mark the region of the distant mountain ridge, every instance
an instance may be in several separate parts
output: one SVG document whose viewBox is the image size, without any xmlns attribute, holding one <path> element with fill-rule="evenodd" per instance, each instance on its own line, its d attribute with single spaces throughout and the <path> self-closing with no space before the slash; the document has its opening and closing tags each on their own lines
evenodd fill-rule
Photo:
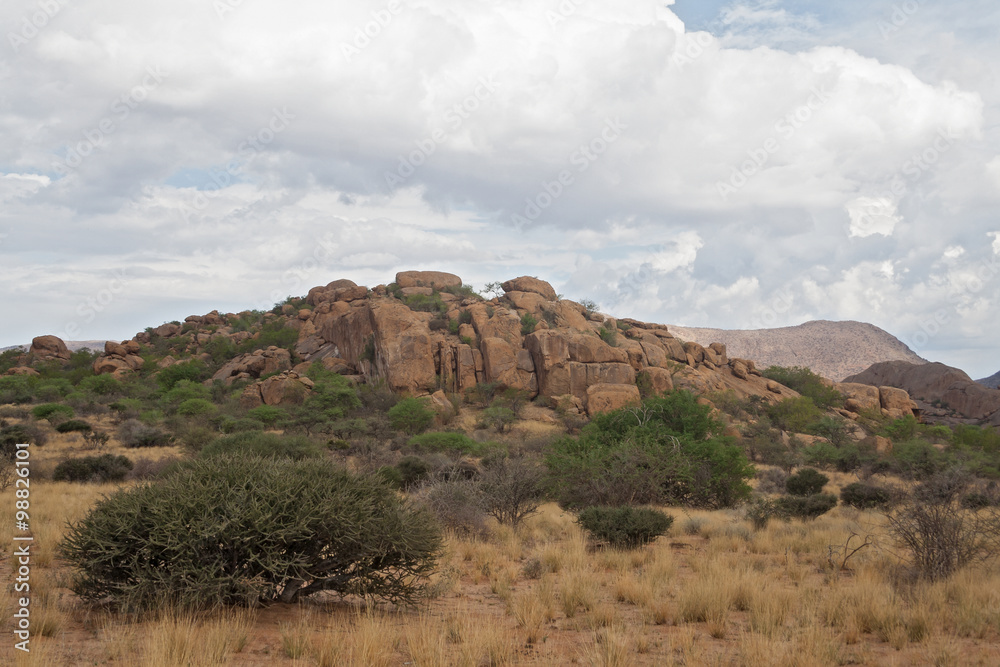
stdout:
<svg viewBox="0 0 1000 667">
<path fill-rule="evenodd" d="M 978 383 L 988 387 L 996 389 L 1000 388 L 1000 371 L 991 376 L 983 379 L 976 380 Z"/>
<path fill-rule="evenodd" d="M 725 344 L 730 356 L 753 359 L 760 369 L 772 365 L 806 367 L 823 376 L 836 381 L 861 372 L 878 362 L 893 361 L 905 361 L 917 364 L 928 363 L 895 337 L 872 324 L 854 321 L 837 321 L 817 320 L 790 327 L 752 330 L 729 330 L 668 325 L 670 331 L 681 339 L 705 345 L 716 341 Z"/>
<path fill-rule="evenodd" d="M 64 341 L 67 347 L 72 353 L 83 349 L 90 349 L 97 352 L 104 351 L 106 340 L 87 340 L 85 341 Z M 20 349 L 27 352 L 31 344 L 24 344 L 22 345 L 16 345 L 0 348 L 0 353 L 15 349 Z"/>
</svg>

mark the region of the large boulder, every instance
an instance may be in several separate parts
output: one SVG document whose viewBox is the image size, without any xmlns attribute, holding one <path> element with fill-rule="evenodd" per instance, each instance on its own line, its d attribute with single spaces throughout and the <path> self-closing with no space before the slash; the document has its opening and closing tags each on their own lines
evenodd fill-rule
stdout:
<svg viewBox="0 0 1000 667">
<path fill-rule="evenodd" d="M 674 387 L 672 375 L 669 371 L 663 368 L 655 367 L 651 366 L 642 370 L 639 374 L 640 377 L 645 379 L 654 395 L 659 395 L 668 392 L 673 391 Z"/>
<path fill-rule="evenodd" d="M 557 294 L 550 284 L 544 281 L 534 277 L 522 276 L 502 283 L 502 288 L 506 293 L 513 292 L 530 292 L 540 295 L 549 301 L 555 301 L 557 298 Z"/>
<path fill-rule="evenodd" d="M 433 271 L 404 271 L 396 274 L 395 282 L 400 288 L 419 287 L 428 287 L 438 289 L 450 287 L 461 287 L 463 283 L 461 278 L 455 274 Z"/>
<path fill-rule="evenodd" d="M 33 356 L 36 360 L 59 360 L 64 361 L 70 359 L 71 354 L 63 340 L 56 336 L 52 335 L 43 335 L 33 339 L 28 353 Z"/>
<path fill-rule="evenodd" d="M 633 384 L 596 384 L 587 388 L 587 409 L 588 415 L 593 416 L 600 413 L 608 412 L 640 403 L 640 395 L 637 386 Z"/>
<path fill-rule="evenodd" d="M 881 407 L 884 415 L 894 419 L 913 416 L 913 409 L 917 407 L 915 403 L 910 398 L 908 393 L 902 389 L 887 386 L 883 386 L 878 388 Z"/>
<path fill-rule="evenodd" d="M 218 380 L 230 383 L 238 377 L 248 377 L 255 378 L 291 369 L 291 354 L 287 349 L 271 346 L 266 349 L 262 349 L 235 357 L 225 364 L 212 376 L 212 380 Z"/>
<path fill-rule="evenodd" d="M 240 400 L 241 406 L 248 409 L 262 405 L 276 406 L 286 404 L 301 404 L 312 389 L 313 382 L 293 371 L 287 371 L 249 385 L 245 388 Z"/>
<path fill-rule="evenodd" d="M 536 375 L 530 370 L 534 368 L 530 354 L 522 355 L 523 350 L 517 352 L 504 340 L 497 338 L 484 338 L 481 342 L 480 348 L 483 356 L 485 378 L 487 382 L 499 382 L 514 388 L 536 393 L 538 389 Z"/>
<path fill-rule="evenodd" d="M 835 383 L 834 388 L 846 397 L 845 408 L 851 412 L 856 413 L 860 413 L 864 410 L 870 410 L 879 411 L 881 407 L 880 393 L 878 388 L 873 386 L 859 383 L 855 383 L 843 382 L 845 383 Z"/>
<path fill-rule="evenodd" d="M 371 312 L 374 333 L 373 338 L 376 374 L 385 378 L 393 391 L 417 394 L 429 393 L 437 389 L 435 360 L 426 313 L 415 313 L 397 299 L 387 299 L 372 303 Z"/>
<path fill-rule="evenodd" d="M 983 421 L 1000 411 L 1000 392 L 974 382 L 964 371 L 938 363 L 917 364 L 903 361 L 892 361 L 874 364 L 861 373 L 849 377 L 844 381 L 872 385 L 878 387 L 888 386 L 906 390 L 910 397 L 929 403 L 939 402 L 964 417 Z"/>
</svg>

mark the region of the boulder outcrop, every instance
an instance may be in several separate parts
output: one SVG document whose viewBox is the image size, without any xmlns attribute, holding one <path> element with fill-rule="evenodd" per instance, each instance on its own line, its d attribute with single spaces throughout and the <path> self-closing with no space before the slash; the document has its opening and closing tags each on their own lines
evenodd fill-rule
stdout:
<svg viewBox="0 0 1000 667">
<path fill-rule="evenodd" d="M 28 353 L 34 360 L 45 361 L 52 360 L 65 361 L 70 359 L 71 354 L 63 340 L 56 336 L 52 335 L 43 335 L 33 339 Z"/>
<path fill-rule="evenodd" d="M 942 404 L 965 418 L 989 422 L 995 417 L 1000 421 L 1000 391 L 986 387 L 973 381 L 964 371 L 938 363 L 915 364 L 903 361 L 876 363 L 863 372 L 849 377 L 846 381 L 882 387 L 891 387 L 905 390 L 912 398 L 931 404 Z"/>
</svg>

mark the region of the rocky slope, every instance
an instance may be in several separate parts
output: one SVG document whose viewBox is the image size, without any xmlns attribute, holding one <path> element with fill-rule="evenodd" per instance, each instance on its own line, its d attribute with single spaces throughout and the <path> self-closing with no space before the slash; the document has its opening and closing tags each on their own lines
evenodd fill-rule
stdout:
<svg viewBox="0 0 1000 667">
<path fill-rule="evenodd" d="M 725 344 L 731 355 L 753 359 L 762 369 L 772 365 L 806 367 L 827 378 L 838 380 L 863 371 L 874 363 L 899 360 L 918 364 L 927 362 L 891 334 L 871 324 L 852 321 L 838 322 L 821 320 L 790 327 L 753 330 L 728 330 L 685 327 L 670 325 L 670 330 L 683 339 L 704 344 L 713 340 Z"/>
<path fill-rule="evenodd" d="M 886 385 L 906 390 L 913 398 L 926 403 L 933 409 L 953 412 L 965 418 L 1000 426 L 1000 390 L 988 388 L 974 381 L 964 371 L 938 363 L 912 364 L 901 360 L 875 364 L 863 372 L 847 378 L 847 382 L 881 386 Z"/>
<path fill-rule="evenodd" d="M 297 332 L 293 358 L 286 350 L 273 346 L 229 358 L 212 378 L 224 382 L 249 381 L 243 403 L 248 406 L 293 400 L 311 389 L 304 371 L 317 362 L 358 382 L 384 381 L 395 392 L 432 397 L 446 408 L 448 393 L 461 393 L 481 383 L 495 382 L 527 392 L 530 396 L 545 395 L 574 411 L 591 414 L 638 402 L 642 391 L 660 392 L 679 386 L 701 393 L 732 388 L 737 396 L 760 395 L 771 401 L 797 396 L 793 390 L 761 377 L 752 361 L 729 357 L 725 346 L 717 343 L 706 346 L 676 338 L 665 325 L 609 318 L 574 302 L 559 299 L 550 284 L 525 276 L 503 283 L 504 295 L 488 301 L 463 285 L 460 277 L 448 273 L 407 271 L 398 273 L 394 283 L 368 288 L 343 279 L 311 289 L 306 297 L 263 315 L 263 325 Z M 143 351 L 155 347 L 174 349 L 180 356 L 197 355 L 210 360 L 209 349 L 229 343 L 239 345 L 262 334 L 235 327 L 250 315 L 213 312 L 203 316 L 189 316 L 184 323 L 168 323 L 136 335 L 132 340 L 106 343 L 105 354 L 94 363 L 95 372 L 125 375 L 143 368 Z M 156 362 L 160 368 L 175 362 L 171 356 Z"/>
</svg>

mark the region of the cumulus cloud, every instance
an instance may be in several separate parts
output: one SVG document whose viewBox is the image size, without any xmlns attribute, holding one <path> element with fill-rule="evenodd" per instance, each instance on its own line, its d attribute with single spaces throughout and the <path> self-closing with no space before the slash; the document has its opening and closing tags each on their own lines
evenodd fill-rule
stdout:
<svg viewBox="0 0 1000 667">
<path fill-rule="evenodd" d="M 184 0 L 138 8 L 125 0 L 83 0 L 65 5 L 24 43 L 0 52 L 5 107 L 0 119 L 0 267 L 10 302 L 45 311 L 4 331 L 5 345 L 66 324 L 82 300 L 101 291 L 119 268 L 135 276 L 112 306 L 81 328 L 86 336 L 112 335 L 194 312 L 259 305 L 343 275 L 370 285 L 387 282 L 398 268 L 437 268 L 456 271 L 474 285 L 525 273 L 547 278 L 569 297 L 592 297 L 619 314 L 711 326 L 748 326 L 787 292 L 793 296 L 775 324 L 794 324 L 799 317 L 851 317 L 895 324 L 920 289 L 940 300 L 948 294 L 929 287 L 952 269 L 934 262 L 976 263 L 987 214 L 997 205 L 995 124 L 1000 96 L 965 32 L 949 46 L 934 42 L 948 66 L 932 64 L 923 44 L 950 25 L 936 8 L 923 9 L 892 42 L 863 43 L 841 18 L 837 39 L 822 11 L 805 15 L 773 0 L 729 5 L 715 33 L 687 29 L 669 3 L 463 2 L 451 0 L 367 0 L 351 3 L 209 3 Z M 32 0 L 12 0 L 0 9 L 5 25 L 19 26 L 38 9 Z M 969 309 L 967 322 L 983 323 L 989 312 Z M 977 297 L 995 303 L 988 287 Z"/>
</svg>

